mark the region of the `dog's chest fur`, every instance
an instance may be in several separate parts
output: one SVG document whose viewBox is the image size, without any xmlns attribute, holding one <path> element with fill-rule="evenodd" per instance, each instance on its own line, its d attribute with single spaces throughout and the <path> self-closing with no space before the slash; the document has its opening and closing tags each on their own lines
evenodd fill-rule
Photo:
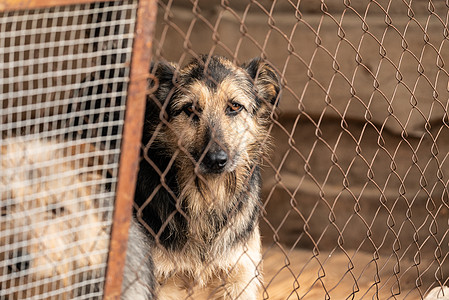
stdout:
<svg viewBox="0 0 449 300">
<path fill-rule="evenodd" d="M 153 254 L 156 264 L 156 276 L 161 280 L 169 278 L 176 274 L 176 278 L 183 277 L 182 281 L 189 285 L 203 286 L 219 273 L 225 275 L 228 269 L 235 264 L 245 251 L 256 260 L 259 256 L 259 248 L 258 219 L 260 207 L 259 200 L 259 168 L 255 167 L 242 174 L 228 174 L 226 178 L 218 178 L 204 182 L 199 179 L 184 180 L 178 177 L 165 179 L 168 183 L 165 189 L 154 183 L 153 189 L 158 191 L 151 199 L 149 204 L 143 211 L 143 219 L 151 225 L 156 235 L 156 245 Z M 165 203 L 165 210 L 161 209 L 160 203 Z M 147 185 L 145 189 L 148 193 L 152 188 Z M 171 190 L 177 191 L 174 199 Z M 138 195 L 143 195 L 142 186 Z M 147 196 L 140 201 L 148 200 Z M 146 172 L 145 177 L 149 178 Z M 254 247 L 248 246 L 254 244 Z"/>
<path fill-rule="evenodd" d="M 214 178 L 206 180 L 190 176 L 183 179 L 173 165 L 164 179 L 165 183 L 162 185 L 158 173 L 144 162 L 139 173 L 140 181 L 146 183 L 142 185 L 139 184 L 136 193 L 136 202 L 142 209 L 142 218 L 151 228 L 154 232 L 156 242 L 160 243 L 168 251 L 190 257 L 195 261 L 208 263 L 214 258 L 228 252 L 237 243 L 245 243 L 256 226 L 260 207 L 259 202 L 260 176 L 258 167 L 228 174 L 219 178 Z M 157 159 L 152 159 L 159 162 L 157 169 L 166 169 L 160 163 L 164 160 L 162 156 Z"/>
</svg>

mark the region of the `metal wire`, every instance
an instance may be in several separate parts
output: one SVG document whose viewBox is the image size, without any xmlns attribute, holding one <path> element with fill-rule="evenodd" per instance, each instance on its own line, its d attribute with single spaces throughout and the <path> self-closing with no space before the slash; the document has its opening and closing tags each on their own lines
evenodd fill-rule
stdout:
<svg viewBox="0 0 449 300">
<path fill-rule="evenodd" d="M 448 100 L 449 96 L 447 61 L 449 6 L 448 2 L 375 0 L 367 1 L 251 1 L 245 2 L 160 0 L 154 50 L 155 61 L 166 60 L 182 65 L 201 54 L 221 54 L 239 65 L 258 55 L 275 68 L 282 81 L 282 97 L 279 107 L 272 112 L 269 131 L 273 138 L 272 154 L 264 156 L 261 227 L 263 246 L 263 261 L 252 261 L 253 265 L 265 264 L 261 299 L 424 299 L 431 289 L 447 285 L 448 221 L 449 210 L 447 169 L 449 148 Z M 84 252 L 59 259 L 58 253 L 71 253 L 63 247 L 51 247 L 54 237 L 79 236 L 89 228 L 75 223 L 87 218 L 93 222 L 82 222 L 100 230 L 93 238 L 108 242 L 117 172 L 136 8 L 134 1 L 119 1 L 111 3 L 78 5 L 26 11 L 2 12 L 0 19 L 1 110 L 2 154 L 1 188 L 2 204 L 0 259 L 0 298 L 101 298 L 108 247 L 101 243 L 89 248 L 101 257 L 100 263 L 78 268 L 60 268 L 82 262 L 93 255 L 84 246 L 90 239 L 72 239 L 67 248 Z M 157 170 L 160 180 L 155 189 L 165 189 L 174 195 L 166 178 L 168 170 Z M 168 164 L 173 165 L 178 156 L 189 152 L 179 142 Z M 66 191 L 60 191 L 58 179 L 76 182 Z M 60 201 L 42 202 L 38 190 Z M 83 190 L 90 196 L 65 199 L 66 193 L 79 195 Z M 9 165 L 17 153 L 25 158 L 17 165 Z M 159 245 L 160 234 L 144 224 Z M 187 297 L 195 298 L 194 286 L 186 286 Z M 162 112 L 159 127 L 171 126 Z M 67 214 L 57 202 L 72 208 L 73 217 Z M 43 144 L 42 156 L 36 155 L 35 143 Z M 151 196 L 141 207 L 134 206 L 138 215 L 151 200 Z M 188 218 L 178 200 L 176 211 Z M 93 198 L 97 204 L 91 210 L 85 207 Z M 155 137 L 150 137 L 150 143 L 141 147 L 148 150 Z M 38 258 L 54 262 L 39 265 Z M 156 163 L 144 156 L 152 169 Z M 45 219 L 48 213 L 62 217 Z M 53 157 L 45 157 L 44 153 L 54 153 Z M 189 181 L 200 176 L 196 172 Z"/>
<path fill-rule="evenodd" d="M 156 58 L 183 65 L 200 54 L 221 54 L 239 64 L 259 55 L 274 66 L 281 77 L 283 92 L 279 107 L 272 120 L 271 134 L 274 138 L 275 151 L 264 159 L 262 236 L 264 243 L 264 299 L 422 299 L 431 288 L 447 285 L 448 221 L 448 179 L 445 171 L 448 165 L 448 78 L 447 60 L 449 3 L 429 1 L 251 1 L 240 3 L 224 1 L 169 1 L 159 1 L 159 17 L 154 51 Z"/>
<path fill-rule="evenodd" d="M 0 299 L 96 299 L 102 297 L 113 212 L 130 64 L 136 19 L 137 1 L 117 1 L 0 12 L 0 81 L 1 157 L 0 188 L 2 209 L 0 239 Z"/>
</svg>

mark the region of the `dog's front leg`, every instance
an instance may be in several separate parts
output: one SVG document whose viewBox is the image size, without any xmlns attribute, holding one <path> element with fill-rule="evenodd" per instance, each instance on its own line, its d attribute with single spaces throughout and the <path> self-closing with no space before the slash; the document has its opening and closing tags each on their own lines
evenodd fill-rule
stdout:
<svg viewBox="0 0 449 300">
<path fill-rule="evenodd" d="M 225 284 L 224 288 L 225 294 L 223 298 L 216 298 L 219 299 L 228 299 L 251 300 L 255 300 L 259 299 L 259 293 L 260 287 L 262 283 L 262 277 L 260 272 L 261 266 L 254 265 L 254 261 L 251 259 L 242 259 L 242 263 L 237 265 L 238 270 L 230 274 L 228 278 L 229 281 Z M 261 263 L 258 260 L 256 263 Z"/>
<path fill-rule="evenodd" d="M 225 300 L 254 300 L 259 299 L 259 292 L 262 281 L 262 266 L 261 253 L 260 238 L 258 230 L 256 229 L 252 237 L 247 244 L 241 246 L 232 256 L 232 262 L 227 269 L 225 277 L 219 276 L 214 283 L 210 285 L 209 290 L 210 291 L 208 299 Z"/>
</svg>

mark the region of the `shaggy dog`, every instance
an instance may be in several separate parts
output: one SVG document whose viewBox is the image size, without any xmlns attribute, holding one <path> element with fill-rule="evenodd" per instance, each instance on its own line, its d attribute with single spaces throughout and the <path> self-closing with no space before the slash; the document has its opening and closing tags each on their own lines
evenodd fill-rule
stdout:
<svg viewBox="0 0 449 300">
<path fill-rule="evenodd" d="M 105 215 L 113 200 L 104 188 L 106 179 L 96 171 L 101 160 L 100 154 L 86 144 L 79 144 L 70 147 L 63 143 L 45 141 L 41 140 L 26 141 L 20 137 L 2 140 L 0 160 L 1 169 L 0 178 L 1 211 L 0 226 L 0 299 L 23 299 L 33 297 L 37 299 L 69 299 L 75 297 L 82 299 L 101 299 L 109 244 L 109 227 Z M 155 284 L 152 271 L 152 262 L 149 258 L 150 244 L 140 225 L 133 221 L 131 225 L 126 264 L 125 268 L 122 299 L 151 299 Z"/>
<path fill-rule="evenodd" d="M 137 217 L 142 219 L 156 244 L 152 253 L 155 265 L 155 273 L 159 283 L 159 299 L 198 299 L 200 295 L 215 299 L 257 299 L 261 279 L 260 270 L 261 259 L 258 220 L 260 205 L 260 163 L 267 147 L 268 128 L 271 113 L 279 98 L 280 84 L 278 76 L 272 67 L 258 57 L 241 67 L 224 58 L 217 56 L 201 56 L 182 68 L 172 63 L 160 62 L 152 65 L 150 87 L 155 91 L 148 98 L 142 143 L 144 148 L 138 176 L 135 200 Z"/>
</svg>

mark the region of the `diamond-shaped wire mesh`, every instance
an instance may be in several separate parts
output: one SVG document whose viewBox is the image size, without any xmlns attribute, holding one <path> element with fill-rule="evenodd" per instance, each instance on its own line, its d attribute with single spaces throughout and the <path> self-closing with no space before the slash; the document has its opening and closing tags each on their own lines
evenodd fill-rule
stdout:
<svg viewBox="0 0 449 300">
<path fill-rule="evenodd" d="M 0 299 L 98 299 L 102 297 L 106 271 L 123 125 L 137 5 L 137 1 L 118 1 L 114 2 L 74 5 L 0 12 L 0 114 L 2 138 L 0 142 L 1 152 L 0 190 L 2 215 L 0 221 Z"/>
<path fill-rule="evenodd" d="M 448 221 L 448 169 L 449 131 L 448 117 L 449 75 L 446 63 L 449 58 L 448 32 L 449 4 L 442 2 L 421 0 L 401 1 L 246 1 L 237 3 L 229 1 L 175 1 L 160 1 L 154 51 L 156 60 L 169 61 L 182 66 L 201 54 L 225 56 L 239 65 L 259 55 L 277 70 L 282 82 L 282 93 L 279 105 L 271 117 L 270 134 L 274 137 L 270 153 L 264 156 L 262 172 L 262 217 L 260 221 L 263 245 L 263 279 L 261 299 L 422 299 L 432 288 L 447 285 Z M 168 181 L 169 168 L 157 170 L 163 179 L 158 187 L 182 197 L 182 191 L 173 190 Z M 180 136 L 175 153 L 168 166 L 174 165 L 188 149 L 183 148 L 183 140 Z M 161 114 L 158 129 L 171 126 L 169 120 Z M 176 209 L 181 215 L 189 213 L 180 200 Z M 202 176 L 197 173 L 201 160 L 191 159 L 197 168 L 191 179 Z M 150 139 L 149 144 L 142 146 L 149 148 L 156 141 Z M 159 167 L 148 157 L 149 165 Z M 161 231 L 152 233 L 161 237 Z"/>
</svg>

